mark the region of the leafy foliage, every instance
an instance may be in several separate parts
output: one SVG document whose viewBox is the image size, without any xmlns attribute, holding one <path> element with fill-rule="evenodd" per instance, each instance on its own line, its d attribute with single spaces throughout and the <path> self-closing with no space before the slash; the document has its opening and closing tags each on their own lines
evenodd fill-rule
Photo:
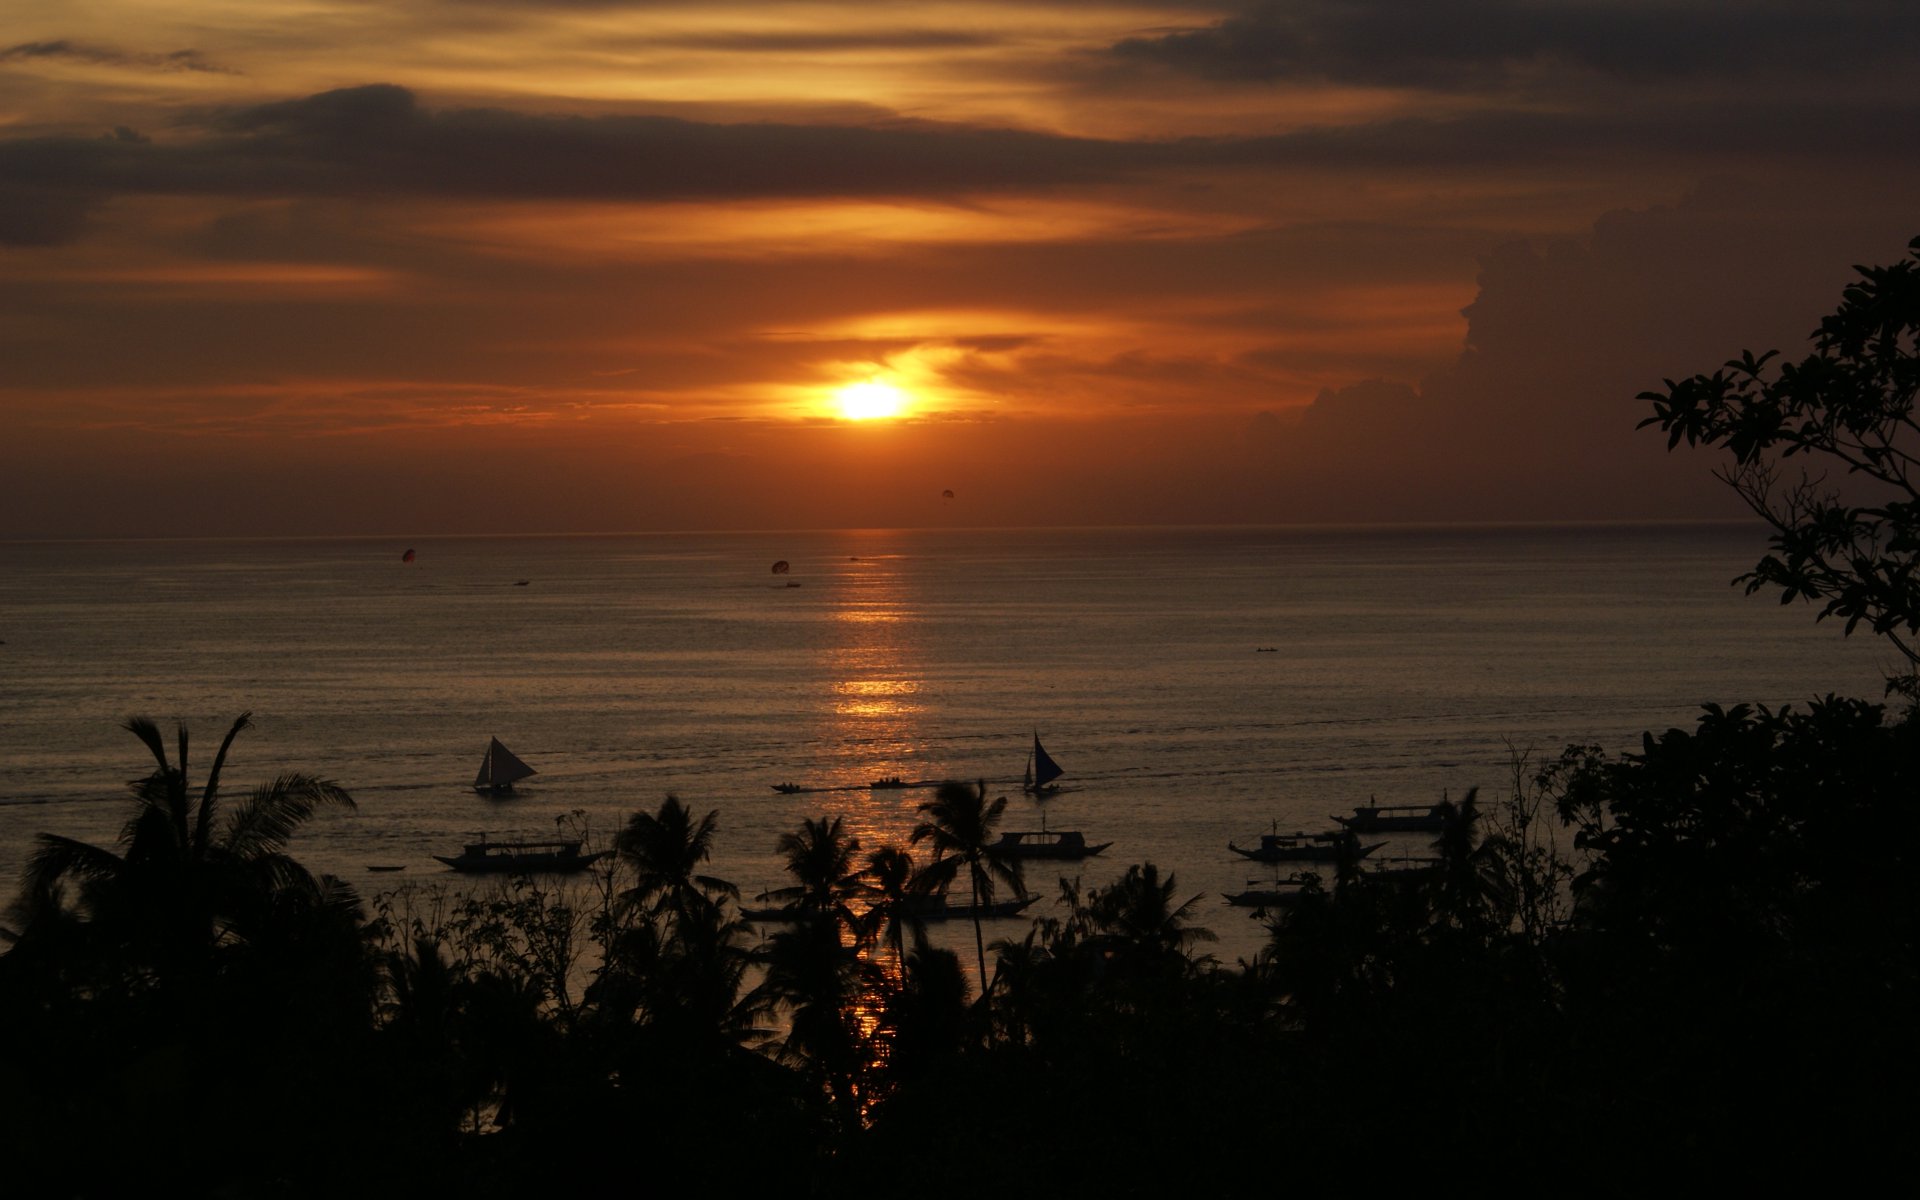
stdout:
<svg viewBox="0 0 1920 1200">
<path fill-rule="evenodd" d="M 1855 267 L 1860 278 L 1846 288 L 1840 306 L 1813 331 L 1814 351 L 1798 362 L 1773 365 L 1778 352 L 1744 353 L 1711 375 L 1699 375 L 1641 395 L 1655 410 L 1643 423 L 1666 431 L 1670 448 L 1686 444 L 1723 447 L 1732 463 L 1717 472 L 1772 529 L 1771 552 L 1739 580 L 1749 593 L 1777 587 L 1783 604 L 1804 600 L 1820 604 L 1819 618 L 1838 617 L 1850 634 L 1863 623 L 1902 654 L 1907 669 L 1891 683 L 1911 696 L 1920 665 L 1920 425 L 1916 425 L 1915 402 L 1920 393 L 1920 238 L 1915 238 L 1908 259 L 1885 267 Z M 1835 470 L 1845 478 L 1845 489 L 1828 483 Z"/>
</svg>

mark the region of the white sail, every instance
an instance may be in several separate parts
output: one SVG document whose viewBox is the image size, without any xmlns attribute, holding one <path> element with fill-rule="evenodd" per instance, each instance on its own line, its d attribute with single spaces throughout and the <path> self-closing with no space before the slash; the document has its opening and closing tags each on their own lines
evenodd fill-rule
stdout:
<svg viewBox="0 0 1920 1200">
<path fill-rule="evenodd" d="M 515 782 L 538 773 L 517 757 L 496 738 L 491 738 L 474 784 L 476 790 L 496 790 L 508 788 Z"/>
</svg>

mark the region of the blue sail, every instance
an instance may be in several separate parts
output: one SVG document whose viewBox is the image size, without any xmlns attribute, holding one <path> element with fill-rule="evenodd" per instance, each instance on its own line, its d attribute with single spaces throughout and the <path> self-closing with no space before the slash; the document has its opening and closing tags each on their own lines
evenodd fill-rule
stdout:
<svg viewBox="0 0 1920 1200">
<path fill-rule="evenodd" d="M 1034 738 L 1033 757 L 1033 775 L 1032 786 L 1035 790 L 1046 787 L 1063 774 L 1063 770 L 1048 754 L 1041 745 L 1036 733 Z"/>
</svg>

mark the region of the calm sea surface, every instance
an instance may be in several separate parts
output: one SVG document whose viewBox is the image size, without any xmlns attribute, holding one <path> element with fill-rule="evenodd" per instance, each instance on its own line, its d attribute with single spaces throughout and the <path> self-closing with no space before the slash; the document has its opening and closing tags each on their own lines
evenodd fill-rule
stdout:
<svg viewBox="0 0 1920 1200">
<path fill-rule="evenodd" d="M 359 811 L 321 814 L 298 837 L 298 856 L 365 889 L 453 877 L 428 856 L 453 852 L 474 832 L 551 837 L 556 816 L 580 809 L 601 838 L 670 791 L 721 819 L 717 872 L 752 892 L 782 882 L 772 844 L 806 815 L 841 814 L 867 845 L 906 838 L 927 791 L 869 791 L 874 777 L 979 779 L 1011 793 L 1009 827 L 1039 827 L 1017 785 L 1036 729 L 1076 789 L 1048 803 L 1048 822 L 1115 845 L 1077 870 L 1091 886 L 1144 859 L 1174 871 L 1229 960 L 1257 949 L 1261 930 L 1218 897 L 1260 875 L 1225 849 L 1270 829 L 1316 828 L 1370 797 L 1397 804 L 1506 785 L 1513 748 L 1549 758 L 1570 741 L 1631 750 L 1640 731 L 1690 723 L 1701 702 L 1800 702 L 1829 691 L 1878 698 L 1885 655 L 1876 644 L 1727 586 L 1763 549 L 1756 529 L 1724 527 L 921 531 L 429 540 L 412 543 L 359 540 L 0 544 L 0 883 L 10 890 L 39 830 L 110 843 L 128 812 L 124 783 L 147 770 L 146 750 L 117 724 L 134 713 L 193 730 L 197 780 L 233 715 L 251 709 L 258 725 L 235 745 L 229 788 L 301 769 L 348 786 Z M 511 801 L 479 798 L 469 786 L 491 735 L 540 771 Z M 1028 874 L 1048 912 L 1058 867 Z M 784 797 L 769 786 L 786 780 L 823 790 Z"/>
</svg>

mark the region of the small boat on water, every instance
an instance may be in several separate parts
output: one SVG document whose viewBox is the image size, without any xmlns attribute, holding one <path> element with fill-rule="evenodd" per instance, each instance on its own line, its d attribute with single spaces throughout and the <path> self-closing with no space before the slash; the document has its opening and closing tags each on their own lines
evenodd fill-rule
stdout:
<svg viewBox="0 0 1920 1200">
<path fill-rule="evenodd" d="M 949 920 L 971 920 L 977 914 L 982 920 L 1012 918 L 1037 901 L 1038 896 L 1025 896 L 1010 900 L 978 905 L 972 903 L 953 904 L 944 895 L 933 895 L 920 898 L 911 908 L 915 919 L 926 922 L 935 922 Z"/>
<path fill-rule="evenodd" d="M 1022 859 L 1076 860 L 1098 855 L 1113 843 L 1088 844 L 1082 831 L 1005 831 L 994 847 L 994 853 L 1005 858 Z"/>
<path fill-rule="evenodd" d="M 1359 860 L 1381 848 L 1385 842 L 1362 846 L 1350 830 L 1312 834 L 1302 833 L 1261 835 L 1258 848 L 1241 848 L 1230 841 L 1228 849 L 1251 860 L 1267 863 L 1293 862 L 1314 863 L 1336 863 L 1345 855 Z"/>
<path fill-rule="evenodd" d="M 582 854 L 580 840 L 524 841 L 491 842 L 483 834 L 480 841 L 466 845 L 459 856 L 432 856 L 457 872 L 468 873 L 552 874 L 575 873 L 610 855 L 611 850 Z"/>
<path fill-rule="evenodd" d="M 911 786 L 899 776 L 888 776 L 871 781 L 869 785 L 870 789 L 877 790 L 904 789 Z"/>
<path fill-rule="evenodd" d="M 537 774 L 536 770 L 518 758 L 496 738 L 491 738 L 473 786 L 476 792 L 498 796 L 511 793 L 516 782 Z"/>
<path fill-rule="evenodd" d="M 1375 863 L 1370 869 L 1360 872 L 1357 878 L 1365 883 L 1397 888 L 1416 886 L 1432 880 L 1445 863 L 1443 859 L 1436 857 L 1402 856 Z"/>
<path fill-rule="evenodd" d="M 1445 830 L 1449 807 L 1444 799 L 1441 803 L 1432 805 L 1394 805 L 1382 806 L 1372 802 L 1363 806 L 1356 806 L 1350 816 L 1332 816 L 1334 820 L 1351 832 L 1360 833 L 1439 832 Z"/>
<path fill-rule="evenodd" d="M 1295 903 L 1307 892 L 1310 880 L 1303 876 L 1296 875 L 1285 880 L 1262 881 L 1260 885 L 1238 893 L 1222 894 L 1227 903 L 1234 906 L 1261 909 L 1287 908 Z"/>
<path fill-rule="evenodd" d="M 801 921 L 808 912 L 796 903 L 776 904 L 770 903 L 773 897 L 770 893 L 763 892 L 755 898 L 760 902 L 760 906 L 751 908 L 743 907 L 739 911 L 742 918 L 749 921 L 763 923 L 780 923 Z"/>
<path fill-rule="evenodd" d="M 771 785 L 774 791 L 781 794 L 796 794 L 805 791 L 804 786 L 789 781 Z"/>
</svg>

